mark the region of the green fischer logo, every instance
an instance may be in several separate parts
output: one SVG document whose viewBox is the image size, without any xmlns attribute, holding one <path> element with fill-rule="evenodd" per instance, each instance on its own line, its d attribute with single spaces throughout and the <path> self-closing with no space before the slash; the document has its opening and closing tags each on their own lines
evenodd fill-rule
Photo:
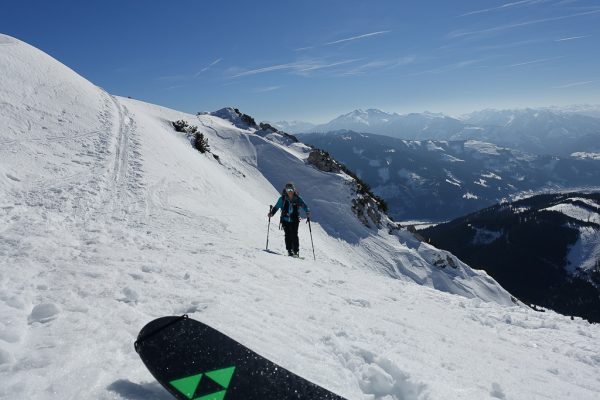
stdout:
<svg viewBox="0 0 600 400">
<path fill-rule="evenodd" d="M 235 366 L 198 374 L 170 381 L 170 384 L 181 393 L 191 400 L 223 400 L 225 396 L 235 369 Z M 196 391 L 204 375 L 221 386 L 223 390 L 200 396 L 201 397 L 194 397 Z"/>
</svg>

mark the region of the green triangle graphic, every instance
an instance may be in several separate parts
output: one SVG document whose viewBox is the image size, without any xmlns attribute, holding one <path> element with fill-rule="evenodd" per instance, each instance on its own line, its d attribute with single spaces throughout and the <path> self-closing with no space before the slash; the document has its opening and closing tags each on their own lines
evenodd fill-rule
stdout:
<svg viewBox="0 0 600 400">
<path fill-rule="evenodd" d="M 171 381 L 170 384 L 183 394 L 189 399 L 192 399 L 200 381 L 203 374 L 199 374 L 191 376 Z"/>
<path fill-rule="evenodd" d="M 205 373 L 205 375 L 223 387 L 228 388 L 230 382 L 234 372 L 235 366 L 230 367 Z"/>
<path fill-rule="evenodd" d="M 223 400 L 225 396 L 227 390 L 221 390 L 223 391 L 216 392 L 206 395 L 199 397 L 193 400 Z"/>
</svg>

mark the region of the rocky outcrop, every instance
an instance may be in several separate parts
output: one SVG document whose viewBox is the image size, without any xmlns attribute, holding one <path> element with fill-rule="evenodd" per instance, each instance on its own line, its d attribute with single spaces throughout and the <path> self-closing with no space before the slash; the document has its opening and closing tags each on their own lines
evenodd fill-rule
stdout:
<svg viewBox="0 0 600 400">
<path fill-rule="evenodd" d="M 352 200 L 352 209 L 358 218 L 365 226 L 378 229 L 383 227 L 383 220 L 389 220 L 385 214 L 386 208 L 385 202 L 380 198 L 372 193 L 368 185 L 355 174 L 342 164 L 332 158 L 328 152 L 320 149 L 313 149 L 306 160 L 306 163 L 314 166 L 319 170 L 330 173 L 344 173 L 354 179 L 351 182 L 355 196 Z M 393 228 L 388 226 L 389 230 Z"/>
<path fill-rule="evenodd" d="M 450 267 L 456 269 L 457 267 L 457 262 L 451 256 L 447 254 L 444 259 L 441 255 L 433 262 L 434 266 L 438 267 L 444 269 L 442 268 Z"/>
<path fill-rule="evenodd" d="M 336 161 L 326 152 L 322 150 L 316 149 L 311 151 L 306 161 L 309 164 L 314 166 L 318 169 L 325 172 L 338 173 L 342 172 L 342 166 Z"/>
<path fill-rule="evenodd" d="M 254 130 L 254 134 L 263 137 L 281 144 L 288 145 L 300 142 L 295 136 L 279 130 L 270 124 L 265 122 L 257 123 L 253 117 L 240 111 L 239 109 L 231 107 L 227 107 L 213 112 L 199 112 L 198 115 L 212 115 L 229 121 L 238 128 Z"/>
<path fill-rule="evenodd" d="M 207 113 L 203 112 L 197 113 L 200 115 L 206 114 L 214 116 L 230 121 L 234 125 L 239 128 L 244 129 L 254 128 L 255 129 L 259 129 L 259 127 L 256 123 L 254 119 L 250 116 L 239 111 L 239 109 L 231 107 L 227 107 L 216 111 Z"/>
<path fill-rule="evenodd" d="M 366 226 L 372 228 L 382 228 L 382 221 L 384 218 L 384 214 L 379 209 L 377 202 L 370 196 L 363 194 L 357 193 L 357 197 L 352 200 L 352 209 L 360 221 Z"/>
<path fill-rule="evenodd" d="M 258 127 L 260 128 L 254 133 L 260 136 L 268 139 L 273 140 L 279 143 L 289 145 L 294 143 L 298 143 L 299 141 L 295 136 L 279 130 L 271 125 L 267 123 L 261 122 Z"/>
</svg>

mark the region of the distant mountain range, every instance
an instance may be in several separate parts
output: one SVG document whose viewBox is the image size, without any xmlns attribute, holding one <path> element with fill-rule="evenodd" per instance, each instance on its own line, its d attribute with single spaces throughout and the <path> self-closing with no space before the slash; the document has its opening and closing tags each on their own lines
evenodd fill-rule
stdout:
<svg viewBox="0 0 600 400">
<path fill-rule="evenodd" d="M 398 139 L 387 136 L 346 131 L 326 133 L 301 134 L 297 137 L 304 142 L 324 150 L 356 172 L 358 176 L 370 185 L 375 193 L 388 202 L 390 215 L 399 220 L 411 219 L 448 220 L 494 204 L 506 198 L 526 192 L 536 192 L 544 190 L 561 190 L 586 187 L 600 187 L 600 160 L 552 156 L 540 156 L 479 141 L 469 140 L 443 141 L 419 141 Z"/>
<path fill-rule="evenodd" d="M 539 195 L 512 203 L 503 203 L 457 219 L 447 223 L 428 228 L 418 232 L 436 246 L 450 251 L 462 260 L 477 268 L 482 268 L 513 294 L 526 303 L 544 306 L 564 314 L 581 316 L 594 322 L 600 322 L 600 193 L 568 193 L 562 194 Z"/>
<path fill-rule="evenodd" d="M 356 110 L 340 116 L 325 124 L 315 126 L 311 131 L 316 132 L 326 132 L 346 129 L 360 132 L 382 134 L 403 139 L 446 139 L 461 132 L 465 127 L 465 123 L 457 119 L 440 114 L 426 112 L 422 113 L 414 113 L 402 115 L 394 113 L 387 113 L 377 109 L 368 109 L 366 110 Z"/>
<path fill-rule="evenodd" d="M 476 137 L 481 140 L 538 154 L 554 154 L 566 156 L 576 152 L 587 151 L 600 152 L 600 119 L 585 115 L 547 110 L 526 109 L 524 110 L 506 110 L 502 111 L 488 110 L 481 111 L 470 114 L 464 122 L 479 129 L 472 129 L 462 132 L 458 135 L 454 135 L 451 139 L 471 139 Z"/>
<path fill-rule="evenodd" d="M 579 105 L 574 105 L 558 107 L 548 107 L 547 109 L 552 110 L 550 111 L 569 113 L 584 115 L 597 118 L 600 118 L 600 105 L 591 105 L 581 104 Z"/>
<path fill-rule="evenodd" d="M 285 132 L 293 133 L 312 132 L 316 124 L 308 122 L 298 121 L 279 121 L 272 124 L 275 127 Z"/>
<path fill-rule="evenodd" d="M 377 109 L 357 110 L 340 116 L 325 124 L 317 125 L 295 122 L 293 124 L 281 122 L 276 124 L 280 129 L 294 133 L 329 132 L 345 129 L 359 132 L 380 134 L 402 139 L 415 140 L 476 140 L 493 143 L 497 145 L 514 148 L 540 155 L 546 154 L 568 156 L 574 153 L 585 152 L 595 154 L 600 153 L 600 106 L 573 106 L 562 108 L 525 109 L 505 110 L 485 110 L 476 112 L 457 118 L 430 112 L 406 114 L 388 113 Z"/>
</svg>

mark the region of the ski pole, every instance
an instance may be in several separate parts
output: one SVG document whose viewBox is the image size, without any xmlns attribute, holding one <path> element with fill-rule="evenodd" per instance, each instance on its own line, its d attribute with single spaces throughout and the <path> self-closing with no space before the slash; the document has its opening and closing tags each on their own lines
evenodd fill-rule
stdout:
<svg viewBox="0 0 600 400">
<path fill-rule="evenodd" d="M 269 216 L 267 237 L 266 246 L 266 250 L 268 251 L 269 234 L 270 232 L 270 221 L 271 217 Z M 269 207 L 269 214 L 270 215 L 272 211 L 273 206 L 271 204 Z"/>
<path fill-rule="evenodd" d="M 309 230 L 311 239 L 311 243 L 312 247 L 313 255 L 314 260 L 316 261 L 316 257 L 315 255 L 313 239 L 312 235 L 312 231 L 310 221 L 310 217 L 307 217 L 307 222 L 309 226 Z"/>
</svg>

